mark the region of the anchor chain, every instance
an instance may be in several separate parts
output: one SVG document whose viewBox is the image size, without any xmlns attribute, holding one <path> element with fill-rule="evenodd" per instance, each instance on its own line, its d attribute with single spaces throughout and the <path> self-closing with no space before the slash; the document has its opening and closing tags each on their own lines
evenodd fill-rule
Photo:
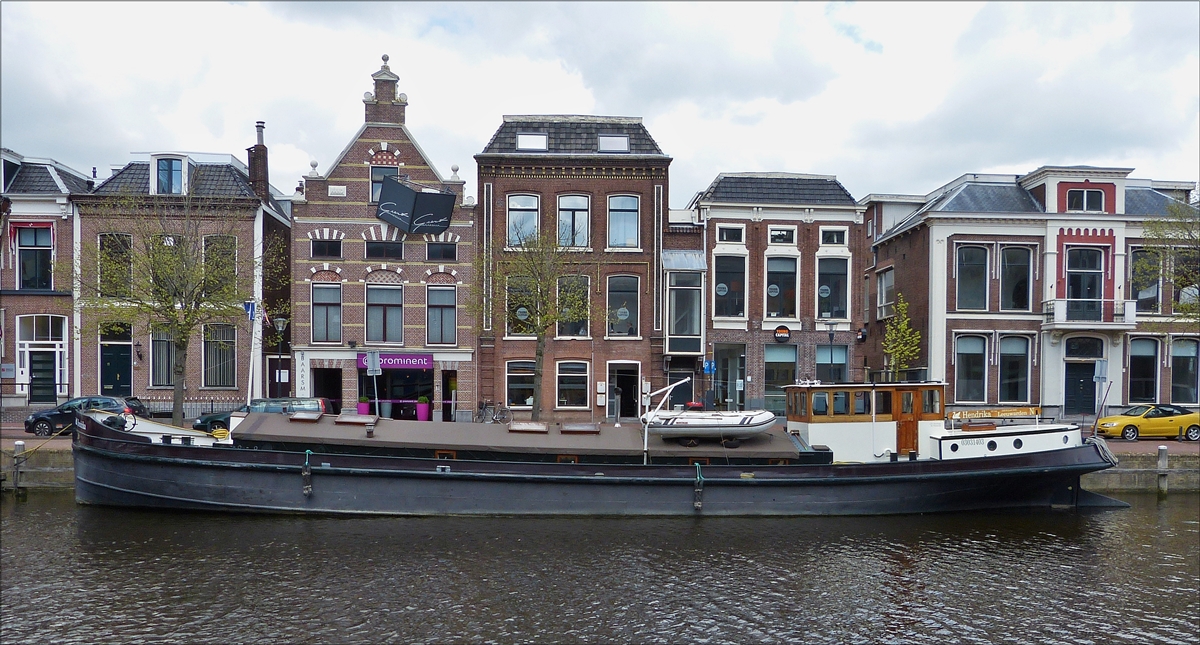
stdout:
<svg viewBox="0 0 1200 645">
<path fill-rule="evenodd" d="M 694 510 L 698 511 L 702 510 L 703 502 L 703 497 L 704 479 L 701 470 L 701 463 L 696 463 L 696 474 L 694 490 L 694 503 L 693 501 Z"/>
<path fill-rule="evenodd" d="M 301 470 L 303 486 L 303 493 L 305 497 L 310 497 L 312 494 L 312 486 L 311 469 L 309 461 L 309 457 L 313 454 L 311 450 L 305 450 L 305 462 Z"/>
</svg>

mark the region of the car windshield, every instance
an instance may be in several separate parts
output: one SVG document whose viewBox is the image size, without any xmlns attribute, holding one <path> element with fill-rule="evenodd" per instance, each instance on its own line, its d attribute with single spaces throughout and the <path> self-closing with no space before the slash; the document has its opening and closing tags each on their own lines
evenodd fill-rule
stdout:
<svg viewBox="0 0 1200 645">
<path fill-rule="evenodd" d="M 1148 406 L 1135 406 L 1128 409 L 1121 413 L 1122 416 L 1134 416 L 1136 417 L 1141 416 L 1147 412 L 1151 408 Z"/>
</svg>

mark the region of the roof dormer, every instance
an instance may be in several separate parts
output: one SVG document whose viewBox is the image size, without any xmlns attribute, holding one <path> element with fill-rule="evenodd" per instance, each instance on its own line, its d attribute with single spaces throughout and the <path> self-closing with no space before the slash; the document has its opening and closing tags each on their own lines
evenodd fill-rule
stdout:
<svg viewBox="0 0 1200 645">
<path fill-rule="evenodd" d="M 149 195 L 186 195 L 189 191 L 188 183 L 196 164 L 185 154 L 162 153 L 150 155 L 150 178 Z"/>
<path fill-rule="evenodd" d="M 1096 213 L 1121 214 L 1125 213 L 1125 181 L 1132 168 L 1107 168 L 1087 166 L 1044 166 L 1018 179 L 1019 183 L 1044 209 L 1046 213 L 1071 213 L 1092 214 Z"/>
</svg>

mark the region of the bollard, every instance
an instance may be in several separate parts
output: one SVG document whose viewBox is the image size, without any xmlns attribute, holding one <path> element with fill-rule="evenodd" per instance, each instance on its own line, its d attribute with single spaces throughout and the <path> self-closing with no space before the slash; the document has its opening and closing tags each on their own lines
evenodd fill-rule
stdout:
<svg viewBox="0 0 1200 645">
<path fill-rule="evenodd" d="M 1157 459 L 1158 476 L 1157 477 L 1157 487 L 1159 496 L 1168 494 L 1168 475 L 1167 471 L 1168 465 L 1168 448 L 1164 445 L 1158 446 Z"/>
<path fill-rule="evenodd" d="M 21 465 L 24 460 L 22 457 L 25 449 L 25 442 L 19 440 L 14 443 L 13 464 L 13 487 L 14 491 L 20 491 L 20 471 Z"/>
</svg>

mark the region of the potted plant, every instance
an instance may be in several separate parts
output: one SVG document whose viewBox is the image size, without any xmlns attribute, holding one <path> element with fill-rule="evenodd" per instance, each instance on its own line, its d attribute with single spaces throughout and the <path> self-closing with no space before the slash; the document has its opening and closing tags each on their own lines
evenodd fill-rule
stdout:
<svg viewBox="0 0 1200 645">
<path fill-rule="evenodd" d="M 357 407 L 357 413 L 363 415 L 368 415 L 370 412 L 370 405 L 368 397 L 364 396 L 360 396 L 358 400 Z"/>
<path fill-rule="evenodd" d="M 419 396 L 416 403 L 417 417 L 417 421 L 429 421 L 431 417 L 430 400 L 427 396 Z"/>
</svg>

